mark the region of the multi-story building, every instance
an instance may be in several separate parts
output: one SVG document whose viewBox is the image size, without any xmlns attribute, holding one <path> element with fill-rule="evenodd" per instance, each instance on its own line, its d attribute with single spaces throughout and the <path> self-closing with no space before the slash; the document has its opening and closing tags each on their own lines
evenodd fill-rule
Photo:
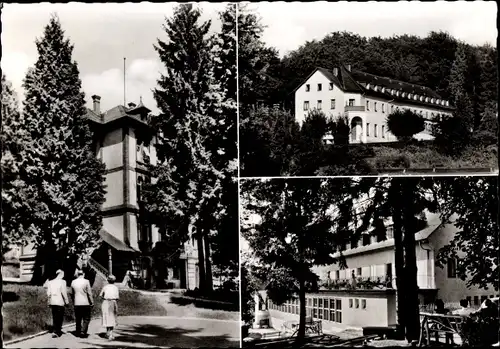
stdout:
<svg viewBox="0 0 500 349">
<path fill-rule="evenodd" d="M 90 252 L 90 264 L 103 272 L 112 273 L 120 280 L 136 261 L 149 254 L 156 243 L 162 239 L 157 227 L 146 222 L 141 214 L 142 206 L 140 195 L 141 184 L 152 180 L 146 164 L 156 164 L 157 160 L 154 144 L 155 140 L 154 132 L 147 123 L 147 118 L 150 111 L 141 102 L 137 105 L 131 102 L 127 106 L 119 105 L 105 112 L 100 111 L 100 96 L 93 95 L 93 109 L 88 109 L 86 116 L 89 121 L 94 134 L 94 141 L 97 157 L 106 165 L 105 180 L 105 201 L 102 207 L 103 227 L 100 233 L 102 244 L 95 250 Z M 177 263 L 168 270 L 168 279 L 172 287 L 192 289 L 198 287 L 197 270 L 197 247 L 195 242 L 190 241 L 179 247 Z M 30 246 L 21 247 L 21 279 L 29 279 L 32 275 L 36 251 Z M 152 141 L 148 144 L 141 143 L 141 135 L 152 132 Z"/>
<path fill-rule="evenodd" d="M 389 221 L 385 237 L 378 237 L 367 234 L 362 236 L 360 240 L 352 240 L 342 252 L 348 268 L 342 269 L 337 265 L 315 267 L 313 271 L 320 277 L 321 283 L 320 291 L 306 295 L 306 308 L 309 316 L 322 322 L 324 328 L 337 328 L 373 326 L 390 326 L 396 324 L 396 296 L 394 244 L 392 225 Z M 451 241 L 457 229 L 452 223 L 442 224 L 438 214 L 427 214 L 427 223 L 415 236 L 416 243 L 417 279 L 421 306 L 431 305 L 435 299 L 442 299 L 447 308 L 459 308 L 460 299 L 468 299 L 472 307 L 478 307 L 487 298 L 499 297 L 492 285 L 486 290 L 473 286 L 467 287 L 466 282 L 457 277 L 456 268 L 456 260 L 449 260 L 444 268 L 437 267 L 436 260 L 439 250 Z M 275 328 L 288 321 L 298 321 L 299 304 L 297 299 L 282 305 L 270 304 L 271 321 Z M 338 257 L 340 252 L 335 252 L 333 256 Z"/>
<path fill-rule="evenodd" d="M 309 112 L 315 109 L 323 111 L 326 116 L 335 117 L 346 116 L 351 129 L 350 143 L 392 142 L 397 138 L 387 129 L 386 120 L 388 115 L 398 109 L 408 109 L 422 116 L 425 121 L 425 129 L 414 137 L 418 139 L 425 140 L 432 139 L 432 125 L 436 117 L 444 115 L 451 115 L 453 108 L 448 101 L 444 100 L 434 91 L 429 88 L 384 77 L 374 75 L 351 69 L 350 65 L 345 66 L 340 64 L 331 70 L 319 67 L 315 69 L 295 91 L 295 118 L 298 123 L 302 124 Z"/>
</svg>

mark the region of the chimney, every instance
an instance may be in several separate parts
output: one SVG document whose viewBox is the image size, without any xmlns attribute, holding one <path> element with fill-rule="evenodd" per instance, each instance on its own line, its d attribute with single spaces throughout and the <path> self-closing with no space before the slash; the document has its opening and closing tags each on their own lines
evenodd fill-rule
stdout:
<svg viewBox="0 0 500 349">
<path fill-rule="evenodd" d="M 350 73 L 351 69 L 351 64 L 347 64 L 347 69 Z"/>
<path fill-rule="evenodd" d="M 334 76 L 338 76 L 338 69 L 339 68 L 335 67 L 334 66 L 333 71 Z"/>
<path fill-rule="evenodd" d="M 136 105 L 136 104 L 132 102 L 130 102 L 129 104 L 128 102 L 128 107 L 131 109 L 137 106 Z"/>
<path fill-rule="evenodd" d="M 100 101 L 101 97 L 97 95 L 93 95 L 92 97 L 93 103 L 93 111 L 97 114 L 99 115 L 100 113 Z"/>
</svg>

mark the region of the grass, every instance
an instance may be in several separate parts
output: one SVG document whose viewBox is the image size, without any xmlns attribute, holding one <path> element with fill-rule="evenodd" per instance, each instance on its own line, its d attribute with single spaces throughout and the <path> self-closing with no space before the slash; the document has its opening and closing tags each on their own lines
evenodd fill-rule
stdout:
<svg viewBox="0 0 500 349">
<path fill-rule="evenodd" d="M 442 168 L 449 169 L 498 168 L 497 146 L 493 145 L 485 147 L 483 146 L 469 147 L 458 157 L 454 158 L 440 153 L 436 150 L 432 144 L 410 144 L 408 145 L 399 147 L 385 146 L 382 145 L 373 147 L 375 156 L 367 161 L 378 170 L 406 167 L 403 165 L 404 161 L 409 165 L 409 169 L 423 169 Z"/>
<path fill-rule="evenodd" d="M 51 312 L 47 302 L 46 291 L 42 286 L 19 285 L 3 284 L 3 299 L 7 301 L 3 305 L 3 330 L 4 340 L 7 341 L 15 338 L 32 334 L 45 330 L 49 330 L 52 322 Z M 140 315 L 161 316 L 167 315 L 167 311 L 155 295 L 147 295 L 131 290 L 120 290 L 120 299 L 118 305 L 118 316 Z M 96 283 L 93 288 L 94 296 L 94 305 L 92 309 L 92 317 L 101 317 L 101 308 L 102 300 L 98 297 L 102 284 Z M 74 320 L 73 305 L 65 307 L 64 324 L 70 323 Z"/>
</svg>

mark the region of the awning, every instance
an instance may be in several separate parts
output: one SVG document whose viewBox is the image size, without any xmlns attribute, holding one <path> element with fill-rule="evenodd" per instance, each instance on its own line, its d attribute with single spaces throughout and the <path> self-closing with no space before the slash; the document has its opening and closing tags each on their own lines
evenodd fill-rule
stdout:
<svg viewBox="0 0 500 349">
<path fill-rule="evenodd" d="M 118 239 L 103 229 L 101 229 L 99 234 L 102 240 L 109 245 L 115 249 L 119 251 L 129 252 L 140 253 L 140 251 L 136 250 L 133 248 L 127 245 L 122 241 Z"/>
</svg>

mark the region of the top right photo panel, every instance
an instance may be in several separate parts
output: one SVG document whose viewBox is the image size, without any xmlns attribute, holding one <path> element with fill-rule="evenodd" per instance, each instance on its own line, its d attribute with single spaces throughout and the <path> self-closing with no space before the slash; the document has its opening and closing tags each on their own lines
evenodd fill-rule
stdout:
<svg viewBox="0 0 500 349">
<path fill-rule="evenodd" d="M 498 174 L 498 140 L 497 5 L 494 1 L 460 2 L 406 2 L 385 2 L 239 3 L 238 8 L 238 37 L 239 141 L 240 177 L 415 175 Z"/>
</svg>

